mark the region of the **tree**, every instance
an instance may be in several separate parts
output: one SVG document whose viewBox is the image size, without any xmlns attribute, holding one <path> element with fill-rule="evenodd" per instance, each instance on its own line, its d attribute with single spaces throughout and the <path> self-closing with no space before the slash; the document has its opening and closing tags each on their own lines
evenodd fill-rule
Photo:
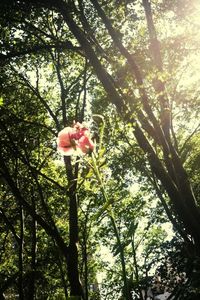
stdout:
<svg viewBox="0 0 200 300">
<path fill-rule="evenodd" d="M 13 76 L 13 81 L 17 80 L 23 88 L 21 95 L 17 95 L 17 89 L 10 92 L 4 86 L 3 99 L 9 93 L 20 101 L 25 96 L 45 119 L 36 118 L 32 123 L 31 129 L 34 133 L 36 124 L 45 131 L 40 138 L 44 141 L 39 145 L 45 145 L 48 136 L 50 141 L 62 127 L 70 124 L 74 119 L 81 121 L 88 112 L 85 108 L 87 91 L 97 98 L 91 102 L 93 113 L 100 111 L 105 114 L 115 107 L 119 124 L 125 124 L 125 130 L 121 132 L 121 141 L 131 146 L 123 152 L 130 159 L 134 153 L 145 166 L 140 172 L 147 177 L 160 199 L 168 217 L 184 241 L 193 256 L 199 256 L 200 246 L 200 227 L 199 207 L 191 185 L 190 167 L 185 162 L 185 155 L 192 136 L 197 136 L 197 129 L 185 139 L 188 129 L 183 133 L 175 128 L 182 125 L 175 113 L 180 108 L 179 99 L 183 96 L 185 100 L 192 95 L 175 89 L 183 66 L 181 61 L 186 55 L 178 36 L 170 37 L 173 41 L 163 38 L 159 22 L 163 15 L 169 23 L 178 22 L 175 15 L 168 17 L 167 13 L 178 7 L 179 1 L 168 6 L 164 1 L 156 5 L 158 13 L 156 14 L 155 5 L 147 0 L 142 0 L 142 7 L 138 2 L 112 1 L 106 4 L 93 0 L 89 1 L 66 2 L 61 0 L 55 1 L 17 1 L 7 3 L 2 1 L 2 20 L 4 37 L 1 58 L 5 76 Z M 72 295 L 83 297 L 82 287 L 79 281 L 77 244 L 78 240 L 78 204 L 77 183 L 79 170 L 78 162 L 74 162 L 68 157 L 64 157 L 68 184 L 69 210 L 69 248 L 62 238 L 43 198 L 43 186 L 38 180 L 39 175 L 45 178 L 46 174 L 39 174 L 44 161 L 40 159 L 39 169 L 33 154 L 37 146 L 27 152 L 23 145 L 20 149 L 15 144 L 20 141 L 21 130 L 15 138 L 11 133 L 13 129 L 8 129 L 4 124 L 12 124 L 11 115 L 20 122 L 17 106 L 9 117 L 1 125 L 3 136 L 7 136 L 1 157 L 2 169 L 1 174 L 19 203 L 46 231 L 55 241 L 67 260 L 68 276 Z M 16 160 L 20 159 L 28 172 L 30 181 L 35 181 L 42 210 L 38 214 L 33 208 L 33 204 L 25 200 L 25 196 L 14 178 L 13 162 L 11 158 L 13 154 Z M 45 87 L 40 78 L 46 75 L 51 80 L 55 79 L 60 90 L 54 90 L 61 95 L 52 103 L 49 95 L 53 95 L 53 89 L 50 85 Z M 24 125 L 26 122 L 25 115 L 31 115 L 29 105 L 24 101 L 26 114 L 21 113 Z M 192 111 L 186 104 L 187 111 L 181 110 L 182 117 L 187 113 L 188 121 L 191 121 Z M 32 78 L 26 76 L 35 67 L 35 87 L 32 83 Z M 97 97 L 101 97 L 100 105 L 105 104 L 104 110 L 98 108 Z M 105 91 L 97 88 L 95 74 Z M 168 57 L 174 54 L 174 66 L 170 63 Z M 141 33 L 141 39 L 134 37 L 138 28 Z M 48 156 L 54 153 L 48 152 L 42 147 L 41 151 Z M 198 97 L 191 101 L 197 109 Z M 38 64 L 44 67 L 44 75 L 38 69 Z M 53 70 L 49 77 L 47 69 L 52 66 Z M 144 14 L 136 13 L 136 9 L 143 9 Z M 8 111 L 3 107 L 1 113 L 5 116 Z M 73 61 L 67 69 L 66 60 Z M 180 48 L 173 50 L 177 43 Z M 123 164 L 128 163 L 123 156 Z M 138 153 L 134 151 L 133 147 L 137 147 Z M 49 115 L 52 121 L 49 127 Z M 33 169 L 33 160 L 37 168 Z M 142 26 L 137 25 L 140 20 Z M 171 78 L 175 79 L 176 85 Z M 172 96 L 176 93 L 176 98 Z"/>
</svg>

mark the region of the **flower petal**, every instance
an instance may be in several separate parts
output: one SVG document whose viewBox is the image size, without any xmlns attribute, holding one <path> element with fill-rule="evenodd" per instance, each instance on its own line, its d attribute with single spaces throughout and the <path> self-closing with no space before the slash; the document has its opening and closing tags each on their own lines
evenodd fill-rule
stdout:
<svg viewBox="0 0 200 300">
<path fill-rule="evenodd" d="M 90 153 L 88 152 L 93 151 L 94 147 L 94 145 L 91 139 L 86 136 L 83 136 L 78 140 L 77 147 L 79 147 L 83 153 Z"/>
<path fill-rule="evenodd" d="M 71 127 L 65 127 L 64 129 L 59 132 L 57 140 L 58 147 L 66 147 L 71 145 L 70 136 L 70 135 L 73 130 Z"/>
<path fill-rule="evenodd" d="M 78 123 L 74 123 L 73 127 L 66 127 L 62 130 L 59 132 L 57 140 L 57 147 L 59 152 L 63 155 L 67 156 L 76 155 L 80 155 L 88 153 L 94 149 L 94 145 L 91 139 L 90 138 L 90 133 L 88 129 L 81 124 L 77 122 Z"/>
<path fill-rule="evenodd" d="M 71 147 L 59 147 L 59 145 L 57 149 L 58 151 L 58 152 L 65 156 L 70 156 L 74 154 L 75 150 L 74 148 L 70 146 Z"/>
</svg>

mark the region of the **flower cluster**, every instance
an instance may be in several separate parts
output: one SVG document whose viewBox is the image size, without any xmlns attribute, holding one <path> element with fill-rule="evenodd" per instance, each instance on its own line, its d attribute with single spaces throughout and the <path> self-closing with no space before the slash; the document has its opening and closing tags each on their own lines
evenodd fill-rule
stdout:
<svg viewBox="0 0 200 300">
<path fill-rule="evenodd" d="M 62 130 L 59 132 L 57 140 L 57 148 L 60 153 L 66 156 L 77 155 L 79 155 L 89 153 L 93 151 L 94 147 L 94 145 L 90 137 L 90 133 L 88 128 L 84 127 L 83 125 L 78 122 L 77 122 L 71 127 L 66 127 Z"/>
</svg>

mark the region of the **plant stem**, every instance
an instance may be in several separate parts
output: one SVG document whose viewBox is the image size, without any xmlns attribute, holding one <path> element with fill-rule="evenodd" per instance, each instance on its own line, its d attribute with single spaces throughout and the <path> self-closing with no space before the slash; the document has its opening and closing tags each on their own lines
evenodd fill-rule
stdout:
<svg viewBox="0 0 200 300">
<path fill-rule="evenodd" d="M 105 203 L 103 207 L 100 211 L 100 214 L 98 212 L 98 216 L 100 215 L 102 211 L 107 210 L 107 212 L 111 221 L 111 223 L 113 227 L 115 237 L 116 237 L 118 249 L 119 249 L 121 265 L 122 269 L 122 275 L 124 286 L 124 294 L 126 299 L 129 300 L 130 298 L 128 285 L 127 281 L 126 270 L 125 258 L 124 253 L 124 248 L 121 242 L 119 232 L 116 224 L 114 214 L 111 205 L 112 202 L 107 196 L 105 189 L 96 161 L 95 155 L 92 152 L 92 157 L 93 169 L 100 187 Z"/>
</svg>

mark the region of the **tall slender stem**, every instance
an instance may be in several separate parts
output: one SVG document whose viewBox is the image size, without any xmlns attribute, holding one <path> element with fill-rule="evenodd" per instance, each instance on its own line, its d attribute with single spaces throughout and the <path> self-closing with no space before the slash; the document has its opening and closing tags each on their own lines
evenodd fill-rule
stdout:
<svg viewBox="0 0 200 300">
<path fill-rule="evenodd" d="M 104 206 L 108 213 L 108 215 L 111 221 L 111 223 L 113 227 L 114 234 L 116 238 L 117 242 L 118 250 L 119 248 L 121 266 L 122 268 L 122 275 L 124 286 L 124 295 L 127 300 L 131 299 L 130 297 L 127 279 L 126 268 L 125 257 L 124 252 L 124 248 L 121 242 L 120 236 L 115 220 L 114 214 L 110 204 L 111 204 L 112 201 L 109 199 L 105 190 L 103 182 L 97 165 L 94 153 L 92 153 L 92 155 L 93 169 L 99 184 L 105 203 L 105 205 Z"/>
</svg>

